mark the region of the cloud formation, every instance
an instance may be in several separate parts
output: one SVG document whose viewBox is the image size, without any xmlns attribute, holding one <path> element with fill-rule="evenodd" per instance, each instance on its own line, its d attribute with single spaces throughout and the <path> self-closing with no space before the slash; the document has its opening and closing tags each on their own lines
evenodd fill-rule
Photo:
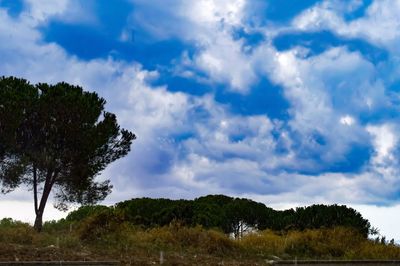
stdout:
<svg viewBox="0 0 400 266">
<path fill-rule="evenodd" d="M 223 193 L 236 196 L 246 196 L 273 204 L 285 202 L 293 204 L 328 203 L 379 204 L 398 204 L 399 197 L 398 124 L 399 52 L 396 44 L 399 40 L 397 13 L 400 1 L 373 1 L 369 6 L 361 1 L 316 1 L 315 5 L 299 7 L 288 20 L 282 21 L 259 17 L 262 11 L 270 12 L 274 5 L 263 5 L 257 1 L 190 1 L 174 0 L 168 5 L 159 5 L 157 1 L 132 0 L 124 3 L 132 8 L 116 21 L 102 21 L 110 4 L 91 2 L 86 6 L 80 1 L 26 1 L 20 13 L 12 15 L 8 7 L 0 0 L 0 74 L 25 77 L 33 83 L 66 81 L 97 92 L 107 100 L 107 108 L 116 114 L 122 126 L 135 132 L 138 136 L 129 155 L 109 167 L 100 178 L 111 178 L 115 188 L 107 202 L 114 202 L 137 196 L 189 198 L 211 193 Z M 258 106 L 275 106 L 283 111 L 276 116 L 255 110 L 257 95 L 267 95 L 259 100 Z M 295 45 L 285 43 L 277 45 L 278 38 L 296 39 Z M 70 36 L 84 36 L 84 42 L 78 39 L 71 40 Z M 90 57 L 82 56 L 89 49 Z M 246 109 L 237 108 L 242 102 Z M 94 44 L 88 48 L 84 43 Z"/>
</svg>

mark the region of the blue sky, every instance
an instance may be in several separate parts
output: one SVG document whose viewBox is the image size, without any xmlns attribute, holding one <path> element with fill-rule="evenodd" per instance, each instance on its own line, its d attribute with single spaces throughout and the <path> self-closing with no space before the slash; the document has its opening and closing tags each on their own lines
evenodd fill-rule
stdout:
<svg viewBox="0 0 400 266">
<path fill-rule="evenodd" d="M 359 206 L 373 219 L 374 213 L 398 210 L 400 198 L 399 122 L 400 60 L 400 0 L 246 0 L 115 0 L 0 0 L 0 75 L 24 77 L 34 83 L 64 81 L 82 86 L 88 91 L 96 91 L 107 100 L 107 108 L 116 114 L 122 126 L 136 133 L 138 137 L 127 157 L 111 165 L 99 178 L 110 178 L 115 190 L 105 202 L 110 203 L 141 196 L 179 198 L 191 198 L 213 193 L 251 198 L 276 207 L 287 207 L 319 203 L 335 203 Z M 28 194 L 17 190 L 3 199 L 29 203 Z M 377 220 L 388 233 L 400 238 L 400 232 L 390 231 L 390 226 Z"/>
</svg>

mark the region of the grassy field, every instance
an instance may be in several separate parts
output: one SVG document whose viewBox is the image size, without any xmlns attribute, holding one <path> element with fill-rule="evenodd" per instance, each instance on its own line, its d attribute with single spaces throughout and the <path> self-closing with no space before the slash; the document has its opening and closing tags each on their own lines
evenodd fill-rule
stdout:
<svg viewBox="0 0 400 266">
<path fill-rule="evenodd" d="M 9 219 L 3 219 L 0 223 L 0 261 L 47 260 L 119 260 L 125 265 L 149 265 L 160 264 L 160 256 L 165 265 L 261 265 L 265 265 L 265 261 L 278 258 L 287 259 L 400 259 L 400 247 L 380 241 L 366 239 L 350 228 L 339 227 L 330 229 L 281 232 L 264 231 L 251 233 L 238 240 L 232 239 L 217 230 L 206 230 L 201 227 L 185 227 L 177 223 L 173 223 L 168 226 L 147 229 L 111 220 L 105 222 L 97 217 L 90 217 L 82 221 L 72 223 L 64 221 L 46 223 L 43 232 L 36 233 L 30 225 Z"/>
</svg>

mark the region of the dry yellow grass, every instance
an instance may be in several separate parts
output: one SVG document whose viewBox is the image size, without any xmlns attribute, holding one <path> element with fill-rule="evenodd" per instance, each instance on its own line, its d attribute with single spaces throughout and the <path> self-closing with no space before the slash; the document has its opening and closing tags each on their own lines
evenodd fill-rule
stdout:
<svg viewBox="0 0 400 266">
<path fill-rule="evenodd" d="M 160 252 L 167 264 L 189 265 L 198 264 L 209 264 L 214 265 L 222 262 L 226 265 L 262 265 L 266 259 L 273 259 L 277 257 L 284 259 L 359 259 L 400 259 L 400 248 L 394 245 L 386 244 L 363 238 L 360 234 L 349 228 L 339 227 L 332 229 L 325 229 L 282 232 L 275 232 L 268 230 L 252 233 L 238 240 L 233 239 L 218 231 L 205 229 L 199 226 L 195 227 L 186 227 L 174 222 L 168 226 L 145 229 L 125 222 L 119 222 L 118 218 L 100 216 L 96 218 L 90 218 L 72 226 L 68 223 L 62 224 L 47 224 L 44 228 L 44 232 L 37 234 L 30 225 L 9 220 L 0 221 L 0 246 L 5 252 L 0 253 L 0 260 L 15 260 L 10 254 L 15 254 L 27 260 L 39 259 L 44 260 L 54 259 L 63 260 L 118 260 L 128 265 L 142 265 L 158 263 L 160 258 Z"/>
</svg>

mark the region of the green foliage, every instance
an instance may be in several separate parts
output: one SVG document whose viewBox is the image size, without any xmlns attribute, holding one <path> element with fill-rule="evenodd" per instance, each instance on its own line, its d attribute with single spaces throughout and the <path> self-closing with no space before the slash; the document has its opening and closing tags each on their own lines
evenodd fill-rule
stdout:
<svg viewBox="0 0 400 266">
<path fill-rule="evenodd" d="M 222 195 L 208 195 L 191 201 L 187 200 L 154 199 L 148 198 L 133 199 L 118 203 L 115 208 L 123 213 L 125 221 L 146 227 L 162 226 L 167 225 L 174 221 L 178 221 L 182 224 L 190 226 L 200 225 L 205 228 L 213 228 L 221 231 L 227 234 L 232 234 L 237 238 L 242 237 L 245 232 L 257 229 L 259 230 L 270 229 L 277 231 L 302 230 L 324 228 L 330 228 L 340 226 L 352 227 L 357 230 L 366 238 L 372 230 L 369 222 L 353 209 L 345 206 L 333 205 L 315 205 L 282 211 L 276 211 L 267 207 L 263 204 L 246 199 L 234 198 Z"/>
<path fill-rule="evenodd" d="M 289 242 L 284 251 L 292 256 L 295 256 L 305 258 L 324 258 L 328 259 L 339 258 L 343 258 L 348 250 L 354 250 L 360 243 L 364 242 L 364 237 L 358 232 L 351 228 L 341 227 L 337 227 L 333 229 L 328 229 L 312 230 L 308 229 L 300 233 L 297 231 L 289 232 L 287 236 Z"/>
<path fill-rule="evenodd" d="M 349 227 L 335 227 L 328 229 L 308 229 L 300 231 L 295 230 L 291 230 L 282 234 L 268 230 L 250 234 L 243 237 L 240 242 L 244 249 L 251 253 L 266 255 L 274 255 L 284 259 L 291 259 L 295 258 L 302 259 L 331 259 L 335 260 L 346 259 L 400 259 L 400 249 L 398 246 L 381 244 L 365 238 L 359 231 Z"/>
<path fill-rule="evenodd" d="M 400 259 L 400 248 L 394 244 L 366 239 L 359 231 L 349 227 L 342 227 L 280 231 L 266 230 L 248 233 L 239 240 L 232 239 L 222 232 L 198 226 L 186 226 L 176 221 L 164 226 L 157 226 L 146 228 L 133 225 L 125 220 L 124 214 L 114 208 L 100 208 L 82 219 L 72 220 L 63 219 L 45 223 L 42 234 L 38 234 L 30 225 L 7 218 L 0 221 L 0 247 L 4 252 L 0 253 L 0 257 L 4 259 L 4 254 L 11 254 L 6 260 L 14 259 L 11 255 L 32 260 L 40 258 L 44 260 L 94 260 L 98 258 L 102 260 L 118 260 L 125 265 L 133 264 L 137 265 L 156 264 L 162 250 L 167 264 L 195 264 L 216 265 L 222 261 L 226 264 L 256 265 L 265 264 L 265 259 L 274 259 L 278 257 L 282 259 L 333 259 L 337 260 L 346 259 Z M 75 227 L 68 227 L 72 222 Z"/>
<path fill-rule="evenodd" d="M 365 237 L 367 237 L 371 230 L 370 222 L 362 217 L 360 213 L 353 209 L 345 206 L 333 205 L 329 206 L 323 205 L 311 205 L 313 206 L 296 208 L 294 227 L 299 230 L 318 228 L 323 228 L 341 226 L 351 227 L 357 229 Z"/>
<path fill-rule="evenodd" d="M 40 231 L 43 212 L 50 192 L 54 190 L 58 208 L 65 209 L 68 203 L 75 202 L 83 204 L 91 204 L 103 199 L 110 193 L 112 187 L 108 180 L 101 182 L 95 181 L 95 177 L 110 163 L 126 155 L 130 150 L 130 146 L 135 135 L 128 131 L 120 128 L 114 114 L 104 111 L 105 101 L 95 93 L 85 92 L 81 87 L 63 83 L 53 85 L 43 84 L 32 85 L 25 80 L 12 77 L 8 78 L 2 77 L 0 81 L 0 181 L 2 185 L 2 193 L 10 192 L 23 183 L 33 187 L 36 217 L 35 225 Z M 42 188 L 40 204 L 36 196 Z"/>
<path fill-rule="evenodd" d="M 71 222 L 75 222 L 80 221 L 88 217 L 101 212 L 106 211 L 110 209 L 111 208 L 103 205 L 84 205 L 86 206 L 82 206 L 76 210 L 73 211 L 69 213 L 65 219 L 67 221 Z"/>
<path fill-rule="evenodd" d="M 146 227 L 162 226 L 167 225 L 174 221 L 178 221 L 182 224 L 192 226 L 200 225 L 206 228 L 214 228 L 222 231 L 226 233 L 233 233 L 237 236 L 239 231 L 243 229 L 242 225 L 248 227 L 258 228 L 258 226 L 266 226 L 273 210 L 264 206 L 266 205 L 245 199 L 233 198 L 222 195 L 208 195 L 210 196 L 201 197 L 192 201 L 186 200 L 153 199 L 147 198 L 134 199 L 118 203 L 115 208 L 124 213 L 125 220 L 137 225 L 142 225 Z"/>
<path fill-rule="evenodd" d="M 29 134 L 26 130 L 32 122 L 30 122 L 28 117 L 38 100 L 38 91 L 30 84 L 26 80 L 13 78 L 0 78 L 0 180 L 2 183 L 2 192 L 5 193 L 12 191 L 22 183 L 21 176 L 25 174 L 28 170 L 28 161 L 20 151 L 20 147 L 24 147 L 26 154 L 33 154 L 34 145 L 28 141 Z"/>
<path fill-rule="evenodd" d="M 159 199 L 141 198 L 121 202 L 116 205 L 116 209 L 121 211 L 124 215 L 126 220 L 134 224 L 139 224 L 146 227 L 167 225 L 174 220 L 178 220 L 184 224 L 191 224 L 192 210 L 191 202 L 183 200 L 174 201 L 167 199 Z"/>
<path fill-rule="evenodd" d="M 16 221 L 10 218 L 3 218 L 0 222 L 0 242 L 5 242 L 19 244 L 31 244 L 33 240 L 34 236 L 35 233 L 33 229 L 29 224 L 20 222 L 21 221 Z"/>
<path fill-rule="evenodd" d="M 209 196 L 203 197 L 196 199 L 192 202 L 193 210 L 192 225 L 201 225 L 206 228 L 218 228 L 224 232 L 229 234 L 229 223 L 228 225 L 226 214 L 224 210 L 224 202 L 229 202 L 226 200 L 231 200 L 231 198 L 225 196 L 219 195 L 214 196 L 210 195 Z"/>
<path fill-rule="evenodd" d="M 75 222 L 66 220 L 66 219 L 63 218 L 57 221 L 56 220 L 46 221 L 43 225 L 43 232 L 47 233 L 52 234 L 56 232 L 64 232 L 66 233 L 72 231 L 73 228 L 75 228 Z"/>
<path fill-rule="evenodd" d="M 123 230 L 124 222 L 123 218 L 119 213 L 112 209 L 107 208 L 100 211 L 94 213 L 90 216 L 83 220 L 80 224 L 78 232 L 79 238 L 83 241 L 98 241 L 102 239 L 106 236 L 112 234 L 119 236 L 119 235 Z"/>
<path fill-rule="evenodd" d="M 190 227 L 183 226 L 178 223 L 172 223 L 171 225 L 162 227 L 157 227 L 149 230 L 142 236 L 141 241 L 145 241 L 154 243 L 160 247 L 165 247 L 174 248 L 178 247 L 185 250 L 190 249 L 200 251 L 209 254 L 229 254 L 238 250 L 238 244 L 230 239 L 225 235 L 220 232 L 213 230 L 206 230 L 200 226 Z"/>
<path fill-rule="evenodd" d="M 285 253 L 285 249 L 288 244 L 286 236 L 275 232 L 270 230 L 265 230 L 255 233 L 251 233 L 244 236 L 240 241 L 240 245 L 248 252 L 253 253 L 264 256 L 272 255 L 281 256 Z"/>
</svg>

